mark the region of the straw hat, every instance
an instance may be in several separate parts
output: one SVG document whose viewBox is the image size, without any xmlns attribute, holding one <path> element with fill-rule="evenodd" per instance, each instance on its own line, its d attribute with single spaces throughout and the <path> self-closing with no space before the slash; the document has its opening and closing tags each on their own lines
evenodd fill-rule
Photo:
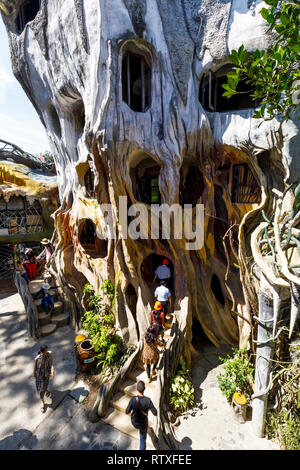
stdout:
<svg viewBox="0 0 300 470">
<path fill-rule="evenodd" d="M 42 239 L 40 243 L 44 245 L 50 244 L 50 240 L 46 238 L 43 239 L 43 241 Z"/>
</svg>

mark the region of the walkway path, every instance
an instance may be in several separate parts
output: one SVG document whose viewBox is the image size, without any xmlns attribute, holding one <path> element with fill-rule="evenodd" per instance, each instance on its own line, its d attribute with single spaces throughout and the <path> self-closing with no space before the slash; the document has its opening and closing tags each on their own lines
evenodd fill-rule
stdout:
<svg viewBox="0 0 300 470">
<path fill-rule="evenodd" d="M 91 423 L 87 419 L 84 405 L 81 401 L 85 394 L 85 386 L 81 383 L 75 383 L 76 362 L 73 347 L 75 333 L 71 327 L 65 326 L 38 342 L 29 342 L 26 332 L 26 317 L 21 299 L 18 294 L 0 294 L 0 416 L 0 449 L 106 449 L 135 450 L 140 446 L 138 441 L 103 422 Z M 180 418 L 180 425 L 176 428 L 181 450 L 228 449 L 236 450 L 253 449 L 279 449 L 271 441 L 257 438 L 253 435 L 250 422 L 239 424 L 236 420 L 229 405 L 218 388 L 216 376 L 223 369 L 217 358 L 231 351 L 229 347 L 217 349 L 211 346 L 206 346 L 193 357 L 193 378 L 198 406 L 184 418 Z M 56 372 L 54 382 L 50 387 L 54 392 L 52 404 L 49 399 L 46 413 L 42 415 L 33 377 L 33 359 L 41 344 L 47 344 L 54 354 Z"/>
<path fill-rule="evenodd" d="M 193 355 L 192 366 L 192 376 L 195 389 L 195 396 L 197 404 L 193 410 L 180 419 L 180 424 L 177 428 L 177 438 L 180 443 L 180 450 L 279 450 L 279 447 L 269 440 L 256 437 L 253 433 L 252 426 L 250 421 L 240 424 L 235 416 L 233 411 L 226 399 L 221 393 L 217 383 L 217 375 L 222 372 L 223 366 L 218 359 L 220 356 L 224 357 L 231 352 L 231 348 L 224 346 L 217 349 L 211 345 L 203 345 L 202 349 Z"/>
<path fill-rule="evenodd" d="M 75 332 L 70 326 L 65 326 L 37 342 L 31 341 L 27 338 L 26 325 L 26 314 L 19 294 L 2 294 L 0 296 L 0 400 L 0 450 L 29 449 L 138 449 L 138 441 L 131 439 L 103 422 L 91 423 L 87 419 L 84 406 L 78 402 L 84 398 L 85 388 L 83 384 L 75 383 L 76 361 L 73 347 Z M 35 388 L 35 380 L 32 375 L 34 358 L 42 344 L 46 344 L 53 353 L 55 365 L 55 374 L 54 383 L 50 382 L 49 388 L 53 391 L 53 400 L 46 398 L 47 410 L 45 414 L 41 413 L 41 404 Z"/>
</svg>

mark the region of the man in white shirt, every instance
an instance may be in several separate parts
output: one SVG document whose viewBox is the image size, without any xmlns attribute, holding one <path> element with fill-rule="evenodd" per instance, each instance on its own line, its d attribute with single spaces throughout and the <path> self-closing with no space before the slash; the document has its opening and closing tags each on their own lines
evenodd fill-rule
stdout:
<svg viewBox="0 0 300 470">
<path fill-rule="evenodd" d="M 171 293 L 170 291 L 166 285 L 166 281 L 162 280 L 160 286 L 156 288 L 155 293 L 154 295 L 157 300 L 157 301 L 161 302 L 161 303 L 163 307 L 164 315 L 166 315 L 168 311 L 168 306 L 169 304 L 171 310 L 172 308 Z"/>
<path fill-rule="evenodd" d="M 162 264 L 163 265 L 158 266 L 156 270 L 155 271 L 155 276 L 153 282 L 155 282 L 157 278 L 159 282 L 159 284 L 161 284 L 161 281 L 166 281 L 168 284 L 168 282 L 171 277 L 171 271 L 168 265 L 169 263 L 170 262 L 166 259 L 163 259 Z"/>
</svg>

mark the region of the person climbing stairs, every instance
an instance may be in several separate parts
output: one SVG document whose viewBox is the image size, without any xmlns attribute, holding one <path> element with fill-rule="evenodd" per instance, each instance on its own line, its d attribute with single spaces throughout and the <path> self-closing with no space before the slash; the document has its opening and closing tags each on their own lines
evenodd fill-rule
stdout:
<svg viewBox="0 0 300 470">
<path fill-rule="evenodd" d="M 112 398 L 109 404 L 109 408 L 105 416 L 102 420 L 125 434 L 138 440 L 140 440 L 139 431 L 132 426 L 130 418 L 125 413 L 130 398 L 136 395 L 136 391 L 137 383 L 141 380 L 146 384 L 145 395 L 150 398 L 155 404 L 155 398 L 157 394 L 157 374 L 152 377 L 151 383 L 148 383 L 148 379 L 145 367 L 140 358 L 136 366 L 132 371 L 128 373 L 127 378 L 121 384 L 117 393 Z M 174 316 L 172 312 L 166 315 L 164 338 L 166 342 L 166 347 L 171 334 L 172 321 Z M 146 441 L 147 447 L 154 450 L 154 446 L 148 432 Z M 160 356 L 158 364 L 158 371 L 160 367 L 160 363 L 164 353 L 165 348 L 160 348 Z M 153 417 L 151 413 L 148 416 L 148 425 L 151 429 L 153 421 Z"/>
</svg>

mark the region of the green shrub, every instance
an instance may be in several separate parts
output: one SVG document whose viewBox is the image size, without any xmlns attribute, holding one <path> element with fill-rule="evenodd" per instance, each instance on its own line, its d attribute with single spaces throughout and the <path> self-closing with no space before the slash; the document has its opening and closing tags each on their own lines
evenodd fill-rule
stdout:
<svg viewBox="0 0 300 470">
<path fill-rule="evenodd" d="M 269 438 L 274 440 L 278 442 L 282 450 L 300 450 L 300 416 L 296 414 L 290 418 L 285 410 L 282 410 L 278 412 L 267 412 L 266 429 L 266 433 Z"/>
<path fill-rule="evenodd" d="M 101 289 L 103 296 L 95 293 L 94 287 L 90 284 L 86 284 L 83 290 L 84 296 L 88 295 L 88 304 L 91 308 L 91 310 L 86 311 L 84 315 L 82 324 L 84 329 L 89 336 L 92 345 L 96 353 L 96 357 L 103 368 L 113 365 L 122 354 L 124 348 L 121 337 L 116 334 L 115 323 L 115 315 L 113 309 L 113 304 L 115 297 L 115 287 L 109 279 L 102 283 Z"/>
<path fill-rule="evenodd" d="M 234 393 L 239 392 L 246 396 L 249 400 L 253 391 L 252 385 L 254 381 L 254 368 L 245 350 L 233 348 L 233 358 L 229 355 L 225 358 L 219 358 L 220 361 L 224 363 L 225 373 L 217 375 L 218 384 L 221 391 L 226 397 L 229 402 L 231 402 Z"/>
<path fill-rule="evenodd" d="M 174 414 L 179 414 L 193 407 L 194 403 L 194 388 L 192 383 L 189 377 L 189 371 L 183 358 L 180 358 L 179 363 L 174 376 L 172 379 L 169 390 L 169 402 Z"/>
</svg>

